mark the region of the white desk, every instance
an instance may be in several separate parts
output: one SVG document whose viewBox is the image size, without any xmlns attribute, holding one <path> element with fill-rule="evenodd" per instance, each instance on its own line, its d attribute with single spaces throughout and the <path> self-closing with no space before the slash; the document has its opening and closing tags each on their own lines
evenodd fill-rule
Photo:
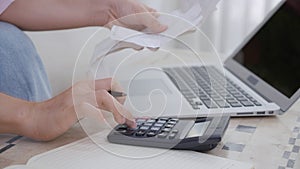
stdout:
<svg viewBox="0 0 300 169">
<path fill-rule="evenodd" d="M 273 117 L 259 117 L 237 118 L 232 118 L 230 124 L 222 142 L 213 150 L 208 153 L 223 157 L 253 163 L 256 169 L 271 169 L 300 168 L 299 161 L 300 163 L 300 157 L 298 156 L 300 148 L 300 101 L 298 101 L 285 115 Z M 26 138 L 21 138 L 13 142 L 13 146 L 0 154 L 0 168 L 14 164 L 24 164 L 32 156 L 77 140 L 86 136 L 85 132 L 81 128 L 79 124 L 77 124 L 66 133 L 54 141 L 46 142 L 36 142 Z M 141 65 L 146 63 L 151 63 L 152 65 L 169 64 L 171 63 L 169 55 L 162 57 L 154 57 L 150 59 L 141 58 L 136 60 L 130 60 L 131 64 L 136 65 Z M 0 135 L 0 144 L 1 148 L 8 145 L 7 141 L 14 137 L 10 135 Z M 194 63 L 195 60 L 187 57 L 185 63 Z M 206 55 L 203 59 L 206 59 L 208 63 L 211 58 L 210 58 Z M 117 63 L 115 59 L 113 63 Z"/>
</svg>

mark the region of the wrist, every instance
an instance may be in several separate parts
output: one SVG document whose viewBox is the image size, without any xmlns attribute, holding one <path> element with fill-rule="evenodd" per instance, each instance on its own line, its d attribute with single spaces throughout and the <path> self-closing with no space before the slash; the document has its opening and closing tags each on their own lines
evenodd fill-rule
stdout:
<svg viewBox="0 0 300 169">
<path fill-rule="evenodd" d="M 35 140 L 44 141 L 48 141 L 54 139 L 64 133 L 71 125 L 75 123 L 76 115 L 74 118 L 74 115 L 68 111 L 70 107 L 64 93 L 62 93 L 59 97 L 55 97 L 49 100 L 42 102 L 33 103 L 28 107 L 24 123 L 21 123 L 21 135 L 31 138 Z"/>
<path fill-rule="evenodd" d="M 109 19 L 111 15 L 111 11 L 113 11 L 115 0 L 89 0 L 89 9 L 88 9 L 90 12 L 90 26 L 103 26 L 107 24 L 110 20 Z"/>
<path fill-rule="evenodd" d="M 18 133 L 16 133 L 16 134 L 28 137 L 30 137 L 34 134 L 32 133 L 36 133 L 36 125 L 38 121 L 38 117 L 36 115 L 42 110 L 40 110 L 42 106 L 41 107 L 42 102 L 38 103 L 39 102 L 27 102 L 21 109 L 18 113 L 16 117 L 17 124 L 18 128 Z"/>
<path fill-rule="evenodd" d="M 11 132 L 19 135 L 24 135 L 24 132 L 26 127 L 30 122 L 31 116 L 31 112 L 32 112 L 34 107 L 34 103 L 25 101 L 18 105 L 18 109 L 14 115 L 13 114 L 14 118 L 11 124 L 15 126 L 13 128 L 16 130 Z"/>
</svg>

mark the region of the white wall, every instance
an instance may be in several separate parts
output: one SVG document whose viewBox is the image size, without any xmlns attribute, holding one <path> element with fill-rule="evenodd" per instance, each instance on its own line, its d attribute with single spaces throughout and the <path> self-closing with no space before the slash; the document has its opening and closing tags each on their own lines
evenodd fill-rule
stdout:
<svg viewBox="0 0 300 169">
<path fill-rule="evenodd" d="M 218 8 L 206 21 L 202 28 L 203 32 L 206 34 L 215 46 L 218 51 L 226 55 L 230 54 L 242 41 L 248 33 L 252 31 L 253 29 L 265 16 L 280 0 L 224 0 L 219 3 Z M 71 85 L 73 72 L 78 54 L 80 50 L 87 40 L 98 28 L 82 28 L 82 29 L 58 31 L 46 32 L 30 32 L 28 33 L 32 38 L 35 43 L 40 54 L 45 63 L 54 93 L 55 94 L 65 89 Z M 141 1 L 161 11 L 166 12 L 176 9 L 178 0 L 166 0 L 156 1 L 143 0 Z M 191 35 L 191 40 L 193 45 L 199 48 L 199 50 L 205 50 L 206 43 L 198 39 L 194 39 Z M 82 67 L 87 65 L 91 52 L 86 54 L 87 56 L 86 61 L 78 64 Z M 83 77 L 84 73 L 82 72 L 81 76 Z"/>
</svg>

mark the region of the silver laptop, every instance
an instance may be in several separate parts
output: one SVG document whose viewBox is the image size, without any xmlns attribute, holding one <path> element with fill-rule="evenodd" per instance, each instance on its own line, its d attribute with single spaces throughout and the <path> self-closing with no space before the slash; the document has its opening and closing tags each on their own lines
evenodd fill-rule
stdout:
<svg viewBox="0 0 300 169">
<path fill-rule="evenodd" d="M 288 110 L 293 103 L 297 101 L 300 96 L 300 28 L 300 12 L 295 4 L 288 2 L 281 2 L 251 34 L 229 58 L 225 61 L 223 70 L 220 70 L 213 66 L 204 66 L 198 65 L 194 66 L 164 67 L 158 70 L 148 71 L 131 82 L 128 88 L 128 106 L 132 112 L 137 112 L 138 116 L 155 116 L 188 117 L 207 116 L 219 114 L 227 114 L 233 116 L 267 116 L 281 114 Z"/>
</svg>

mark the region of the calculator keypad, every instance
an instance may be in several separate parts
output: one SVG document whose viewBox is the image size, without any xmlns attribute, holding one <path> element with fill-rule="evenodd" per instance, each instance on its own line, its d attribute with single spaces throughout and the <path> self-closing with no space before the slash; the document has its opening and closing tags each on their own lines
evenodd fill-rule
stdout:
<svg viewBox="0 0 300 169">
<path fill-rule="evenodd" d="M 136 119 L 136 121 L 137 127 L 133 129 L 128 127 L 126 126 L 128 125 L 121 124 L 116 127 L 116 131 L 127 136 L 136 137 L 144 137 L 142 138 L 149 137 L 155 137 L 163 139 L 174 139 L 178 133 L 178 130 L 174 128 L 180 119 L 170 118 L 159 118 L 157 119 Z"/>
</svg>

